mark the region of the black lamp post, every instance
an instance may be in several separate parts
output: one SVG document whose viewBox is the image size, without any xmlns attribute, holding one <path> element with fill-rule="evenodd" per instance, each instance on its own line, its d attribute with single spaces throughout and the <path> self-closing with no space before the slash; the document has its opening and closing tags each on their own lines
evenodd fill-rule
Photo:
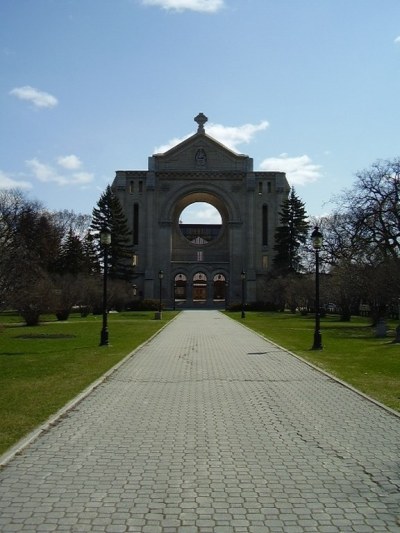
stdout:
<svg viewBox="0 0 400 533">
<path fill-rule="evenodd" d="M 163 271 L 161 269 L 158 274 L 159 280 L 159 311 L 160 317 L 161 319 L 162 305 L 162 282 L 164 275 Z"/>
<path fill-rule="evenodd" d="M 312 243 L 313 247 L 315 251 L 315 264 L 316 268 L 315 287 L 315 323 L 314 340 L 312 350 L 322 350 L 322 339 L 320 331 L 320 312 L 319 289 L 319 252 L 322 246 L 323 236 L 319 229 L 316 225 L 311 235 Z"/>
<path fill-rule="evenodd" d="M 108 316 L 107 311 L 107 288 L 108 266 L 108 249 L 111 242 L 111 233 L 110 229 L 105 225 L 100 232 L 100 242 L 103 247 L 104 255 L 103 283 L 103 315 L 102 328 L 101 333 L 100 346 L 106 346 L 109 344 L 108 339 L 108 327 L 107 320 Z"/>
<path fill-rule="evenodd" d="M 396 327 L 395 332 L 395 338 L 393 341 L 393 343 L 400 343 L 400 298 L 398 298 L 398 311 L 399 325 Z"/>
<path fill-rule="evenodd" d="M 245 318 L 245 288 L 246 272 L 243 270 L 242 269 L 241 276 L 241 300 L 242 298 L 241 305 L 241 318 Z"/>
<path fill-rule="evenodd" d="M 229 304 L 228 298 L 229 284 L 228 280 L 226 280 L 225 285 L 225 309 L 227 312 Z"/>
</svg>

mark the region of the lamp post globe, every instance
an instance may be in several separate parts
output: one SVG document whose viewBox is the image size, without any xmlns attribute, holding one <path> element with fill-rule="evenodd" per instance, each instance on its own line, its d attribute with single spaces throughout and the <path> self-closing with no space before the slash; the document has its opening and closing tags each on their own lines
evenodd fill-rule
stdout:
<svg viewBox="0 0 400 533">
<path fill-rule="evenodd" d="M 320 231 L 318 226 L 315 226 L 311 236 L 312 243 L 314 250 L 318 251 L 321 249 L 323 240 L 323 236 L 321 232 Z"/>
<path fill-rule="evenodd" d="M 312 350 L 322 350 L 322 338 L 320 330 L 320 306 L 319 283 L 319 252 L 322 246 L 323 236 L 318 227 L 316 225 L 311 235 L 312 244 L 315 252 L 315 320 L 314 339 L 313 343 Z"/>
</svg>

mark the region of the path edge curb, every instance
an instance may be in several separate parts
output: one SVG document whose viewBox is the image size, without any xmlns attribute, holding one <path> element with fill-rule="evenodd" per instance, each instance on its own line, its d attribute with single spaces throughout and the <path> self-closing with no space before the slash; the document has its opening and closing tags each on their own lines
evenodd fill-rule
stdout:
<svg viewBox="0 0 400 533">
<path fill-rule="evenodd" d="M 228 318 L 248 330 L 254 333 L 264 340 L 267 341 L 283 351 L 304 363 L 315 370 L 355 393 L 365 399 L 373 403 L 377 406 L 383 409 L 389 413 L 400 419 L 400 412 L 397 411 L 389 407 L 363 392 L 355 388 L 355 387 L 323 369 L 310 362 L 299 355 L 278 344 L 261 333 L 252 329 L 248 326 L 223 313 L 222 314 Z"/>
<path fill-rule="evenodd" d="M 26 448 L 43 434 L 53 427 L 73 409 L 111 376 L 117 370 L 131 358 L 141 349 L 149 343 L 180 315 L 178 314 L 163 325 L 159 330 L 129 353 L 122 359 L 96 380 L 93 382 L 80 393 L 67 403 L 60 409 L 52 415 L 44 422 L 30 432 L 7 450 L 4 454 L 0 455 L 0 470 L 4 468 L 14 457 L 21 454 Z"/>
</svg>

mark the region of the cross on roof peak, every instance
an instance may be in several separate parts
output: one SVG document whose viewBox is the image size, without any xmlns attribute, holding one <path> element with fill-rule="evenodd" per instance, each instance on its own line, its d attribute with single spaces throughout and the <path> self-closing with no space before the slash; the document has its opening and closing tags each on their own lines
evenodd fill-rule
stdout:
<svg viewBox="0 0 400 533">
<path fill-rule="evenodd" d="M 194 119 L 195 123 L 196 121 L 198 125 L 198 133 L 205 133 L 204 125 L 208 120 L 208 119 L 203 113 L 199 113 Z"/>
</svg>

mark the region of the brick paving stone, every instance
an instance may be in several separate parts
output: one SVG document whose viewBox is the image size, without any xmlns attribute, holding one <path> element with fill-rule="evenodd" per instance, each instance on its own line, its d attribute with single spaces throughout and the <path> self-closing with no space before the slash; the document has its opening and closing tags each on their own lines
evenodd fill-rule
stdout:
<svg viewBox="0 0 400 533">
<path fill-rule="evenodd" d="M 400 533 L 400 472 L 399 467 L 400 417 L 377 405 L 216 311 L 184 311 L 149 342 L 140 348 L 82 400 L 10 460 L 0 471 L 0 530 L 4 533 L 16 531 L 124 532 L 159 533 L 335 533 L 378 531 Z"/>
</svg>

